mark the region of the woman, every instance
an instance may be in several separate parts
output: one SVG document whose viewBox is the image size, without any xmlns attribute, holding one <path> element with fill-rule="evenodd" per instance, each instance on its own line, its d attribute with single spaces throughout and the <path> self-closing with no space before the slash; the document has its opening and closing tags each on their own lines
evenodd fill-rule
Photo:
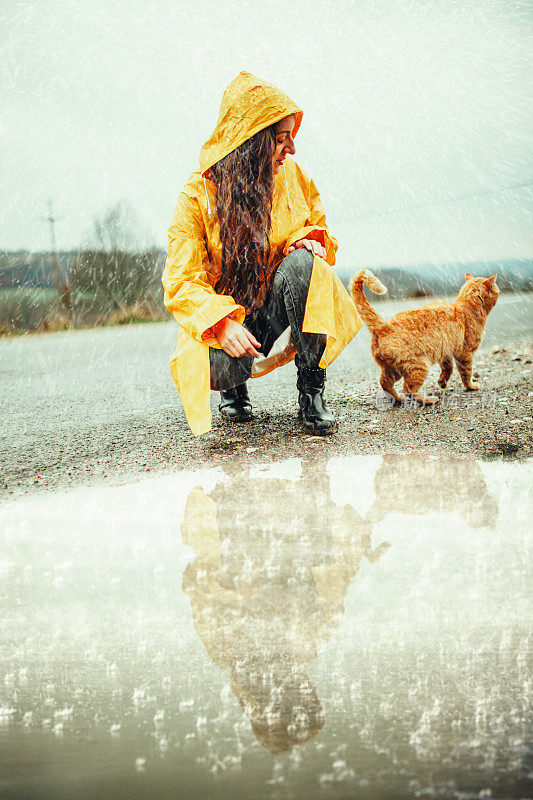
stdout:
<svg viewBox="0 0 533 800">
<path fill-rule="evenodd" d="M 334 265 L 337 243 L 326 228 L 325 215 L 315 185 L 293 160 L 294 140 L 304 113 L 279 89 L 244 71 L 225 90 L 215 131 L 200 152 L 200 169 L 193 173 L 181 193 L 169 231 L 168 255 L 162 280 L 165 291 L 164 303 L 180 324 L 177 349 L 171 360 L 171 373 L 179 391 L 192 432 L 197 436 L 211 429 L 210 388 L 221 391 L 220 411 L 228 420 L 243 421 L 252 417 L 246 382 L 249 377 L 259 377 L 296 357 L 300 413 L 307 429 L 320 433 L 332 433 L 336 423 L 323 398 L 325 370 L 362 326 L 354 306 L 335 272 L 328 265 Z"/>
</svg>

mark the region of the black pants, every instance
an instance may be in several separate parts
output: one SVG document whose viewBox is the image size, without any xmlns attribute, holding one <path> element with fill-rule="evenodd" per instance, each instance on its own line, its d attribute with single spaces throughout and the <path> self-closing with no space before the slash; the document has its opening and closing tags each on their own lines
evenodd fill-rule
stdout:
<svg viewBox="0 0 533 800">
<path fill-rule="evenodd" d="M 267 355 L 276 339 L 289 327 L 297 350 L 298 363 L 303 367 L 317 367 L 324 351 L 327 338 L 325 334 L 302 333 L 302 328 L 307 298 L 313 265 L 313 255 L 304 247 L 290 253 L 281 263 L 273 279 L 265 302 L 254 318 L 248 317 L 244 320 L 244 325 L 261 344 L 261 352 Z M 221 349 L 210 348 L 211 389 L 226 390 L 242 384 L 250 377 L 254 358 L 250 356 L 232 357 Z"/>
</svg>

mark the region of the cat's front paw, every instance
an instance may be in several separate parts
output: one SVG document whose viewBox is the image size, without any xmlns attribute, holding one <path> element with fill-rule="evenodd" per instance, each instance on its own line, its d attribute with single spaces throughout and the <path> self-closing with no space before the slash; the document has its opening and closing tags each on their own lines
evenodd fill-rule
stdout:
<svg viewBox="0 0 533 800">
<path fill-rule="evenodd" d="M 466 390 L 469 391 L 478 391 L 480 387 L 479 386 L 478 384 L 470 383 L 468 387 L 466 387 Z"/>
</svg>

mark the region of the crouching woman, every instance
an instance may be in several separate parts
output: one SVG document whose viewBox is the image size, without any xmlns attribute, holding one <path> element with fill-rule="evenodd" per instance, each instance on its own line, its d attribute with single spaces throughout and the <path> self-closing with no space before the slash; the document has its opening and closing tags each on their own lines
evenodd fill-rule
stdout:
<svg viewBox="0 0 533 800">
<path fill-rule="evenodd" d="M 216 129 L 200 152 L 200 169 L 193 173 L 181 193 L 169 231 L 168 254 L 163 277 L 164 303 L 179 323 L 178 345 L 171 359 L 171 370 L 193 434 L 200 435 L 211 429 L 210 389 L 220 391 L 220 413 L 229 420 L 244 421 L 253 417 L 246 382 L 296 358 L 300 415 L 306 428 L 316 433 L 332 433 L 336 420 L 324 400 L 325 367 L 332 362 L 362 326 L 354 304 L 331 266 L 335 263 L 336 242 L 327 229 L 324 212 L 316 187 L 294 160 L 294 139 L 302 121 L 302 110 L 279 89 L 243 71 L 225 90 Z"/>
</svg>

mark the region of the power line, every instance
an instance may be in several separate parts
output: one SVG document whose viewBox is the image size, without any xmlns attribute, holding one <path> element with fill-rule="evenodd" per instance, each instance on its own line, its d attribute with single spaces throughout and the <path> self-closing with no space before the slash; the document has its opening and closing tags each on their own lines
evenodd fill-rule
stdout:
<svg viewBox="0 0 533 800">
<path fill-rule="evenodd" d="M 459 203 L 473 198 L 494 195 L 509 191 L 515 191 L 520 189 L 529 187 L 533 185 L 533 179 L 508 186 L 476 191 L 461 195 L 451 198 L 423 203 L 416 203 L 408 204 L 399 208 L 390 210 L 386 212 L 382 211 L 354 217 L 355 220 L 378 218 L 400 213 L 407 210 L 412 210 L 429 208 L 449 204 Z"/>
</svg>

